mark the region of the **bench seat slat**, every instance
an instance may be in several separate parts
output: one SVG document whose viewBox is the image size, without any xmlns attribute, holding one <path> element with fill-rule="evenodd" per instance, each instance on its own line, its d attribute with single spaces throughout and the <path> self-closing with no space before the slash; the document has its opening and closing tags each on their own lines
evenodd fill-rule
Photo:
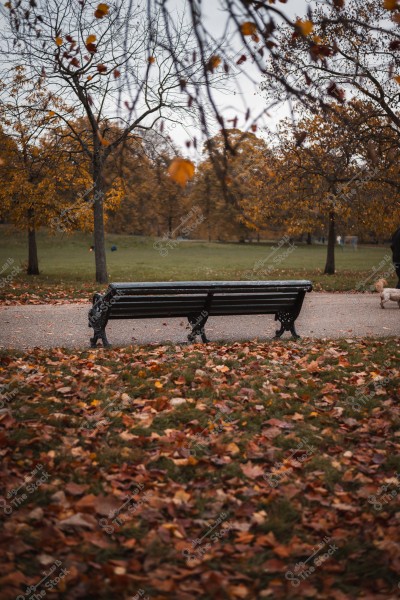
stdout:
<svg viewBox="0 0 400 600">
<path fill-rule="evenodd" d="M 180 302 L 183 300 L 185 302 L 207 298 L 207 294 L 203 293 L 194 295 L 182 294 L 171 295 L 167 293 L 156 295 L 129 295 L 119 296 L 117 299 L 118 304 L 140 301 L 144 301 L 149 302 L 163 299 Z M 297 298 L 298 291 L 297 293 L 292 290 L 283 292 L 264 292 L 248 294 L 238 290 L 236 293 L 213 293 L 213 301 L 218 298 L 228 298 L 234 300 L 237 298 L 253 298 L 263 300 L 261 299 L 280 298 Z"/>
<path fill-rule="evenodd" d="M 140 297 L 136 298 L 130 297 L 123 300 L 119 300 L 111 305 L 111 311 L 116 307 L 134 308 L 136 306 L 153 306 L 169 304 L 174 305 L 193 305 L 204 306 L 207 296 L 199 297 L 176 297 L 158 296 L 156 297 Z M 282 296 L 275 295 L 271 296 L 252 296 L 238 295 L 232 296 L 228 295 L 220 296 L 213 296 L 211 304 L 213 306 L 223 303 L 239 304 L 244 302 L 247 303 L 257 303 L 261 305 L 265 303 L 274 302 L 295 302 L 298 296 L 291 294 Z"/>
<path fill-rule="evenodd" d="M 198 310 L 201 312 L 205 307 L 205 300 L 184 302 L 180 301 L 162 300 L 158 299 L 151 302 L 136 301 L 114 304 L 111 309 L 110 315 L 120 312 L 128 313 L 131 312 L 140 312 L 144 311 L 152 313 L 158 310 L 171 309 L 179 309 L 185 314 Z M 269 298 L 257 299 L 246 297 L 231 299 L 233 298 L 214 298 L 211 305 L 207 311 L 212 315 L 215 309 L 222 309 L 229 306 L 233 309 L 238 309 L 241 307 L 254 307 L 259 309 L 268 308 L 275 306 L 282 306 L 289 307 L 295 304 L 297 298 Z"/>
<path fill-rule="evenodd" d="M 171 289 L 180 287 L 184 289 L 199 288 L 218 288 L 239 287 L 244 288 L 253 286 L 256 287 L 261 285 L 267 287 L 272 287 L 277 286 L 282 287 L 286 286 L 291 287 L 299 287 L 308 288 L 313 286 L 309 280 L 277 280 L 243 281 L 219 281 L 211 280 L 209 281 L 188 281 L 166 282 L 114 282 L 109 284 L 110 287 L 117 288 L 133 289 L 142 288 L 158 288 Z"/>
<path fill-rule="evenodd" d="M 125 283 L 111 283 L 109 288 L 122 294 L 133 294 L 137 295 L 146 294 L 158 294 L 166 292 L 170 294 L 187 294 L 195 292 L 203 292 L 214 291 L 226 292 L 240 290 L 248 292 L 274 291 L 278 292 L 287 290 L 290 291 L 311 291 L 312 287 L 311 282 L 304 280 L 297 280 L 293 281 L 226 281 L 206 281 L 200 282 L 196 281 L 180 282 L 147 282 Z"/>
<path fill-rule="evenodd" d="M 184 304 L 174 305 L 165 304 L 154 306 L 138 306 L 127 308 L 122 306 L 118 307 L 114 307 L 112 312 L 110 312 L 109 318 L 112 319 L 124 318 L 130 315 L 134 318 L 139 318 L 148 315 L 158 317 L 170 315 L 187 316 L 190 314 L 200 314 L 204 308 L 203 306 L 198 307 L 188 306 Z M 294 302 L 275 302 L 259 304 L 255 303 L 247 303 L 243 302 L 234 306 L 228 303 L 212 306 L 207 312 L 209 316 L 215 316 L 225 314 L 245 314 L 248 312 L 252 314 L 273 314 L 281 310 L 288 310 L 294 307 Z"/>
<path fill-rule="evenodd" d="M 175 309 L 170 309 L 166 308 L 155 311 L 148 311 L 144 310 L 138 311 L 130 311 L 126 312 L 122 311 L 114 312 L 110 314 L 109 319 L 113 320 L 131 318 L 133 319 L 151 317 L 157 318 L 168 317 L 168 316 L 185 317 L 192 312 L 178 307 Z M 263 310 L 258 306 L 242 306 L 235 308 L 227 306 L 228 307 L 219 307 L 210 311 L 209 316 L 235 315 L 258 314 L 275 314 L 280 311 L 285 309 L 289 310 L 292 306 L 285 306 L 281 304 L 277 304 L 268 307 L 268 309 Z"/>
</svg>

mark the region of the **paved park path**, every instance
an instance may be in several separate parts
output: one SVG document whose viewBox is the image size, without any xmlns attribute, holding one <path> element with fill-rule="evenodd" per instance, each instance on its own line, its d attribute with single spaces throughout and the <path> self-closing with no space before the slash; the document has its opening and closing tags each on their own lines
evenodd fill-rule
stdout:
<svg viewBox="0 0 400 600">
<path fill-rule="evenodd" d="M 296 325 L 298 333 L 303 337 L 316 338 L 340 338 L 400 336 L 400 311 L 396 303 L 388 303 L 384 311 L 380 308 L 378 294 L 338 294 L 312 293 L 306 295 L 302 311 Z M 12 348 L 25 349 L 37 346 L 47 348 L 62 346 L 83 348 L 88 347 L 92 330 L 88 328 L 87 319 L 89 305 L 81 304 L 4 306 L 0 307 L 0 348 Z M 130 344 L 161 343 L 169 341 L 180 343 L 187 340 L 186 319 L 181 318 L 117 321 L 110 321 L 107 330 L 108 340 L 115 346 L 125 346 Z M 271 315 L 214 317 L 209 319 L 206 329 L 210 341 L 224 340 L 229 341 L 258 339 L 262 341 L 270 339 L 274 334 L 276 326 Z M 289 337 L 289 333 L 285 333 L 284 338 Z"/>
</svg>

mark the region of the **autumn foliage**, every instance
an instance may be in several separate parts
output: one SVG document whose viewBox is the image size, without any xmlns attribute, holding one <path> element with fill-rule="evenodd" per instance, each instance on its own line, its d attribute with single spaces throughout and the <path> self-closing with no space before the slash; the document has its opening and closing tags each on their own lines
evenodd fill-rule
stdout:
<svg viewBox="0 0 400 600">
<path fill-rule="evenodd" d="M 141 589 L 151 598 L 223 598 L 294 597 L 351 599 L 363 595 L 383 600 L 396 594 L 398 578 L 398 539 L 399 443 L 396 434 L 398 423 L 399 347 L 395 341 L 348 341 L 257 344 L 253 343 L 183 347 L 165 346 L 94 352 L 34 349 L 27 360 L 17 352 L 1 353 L 0 436 L 2 483 L 0 509 L 3 513 L 0 550 L 2 599 L 13 599 L 30 585 L 37 585 L 56 560 L 68 572 L 56 588 L 59 598 L 95 596 L 101 598 L 133 596 Z"/>
</svg>

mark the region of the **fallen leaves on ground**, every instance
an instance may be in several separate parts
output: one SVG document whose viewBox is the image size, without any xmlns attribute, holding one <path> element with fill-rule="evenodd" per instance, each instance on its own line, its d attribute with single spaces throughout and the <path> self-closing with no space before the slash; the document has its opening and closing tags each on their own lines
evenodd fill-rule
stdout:
<svg viewBox="0 0 400 600">
<path fill-rule="evenodd" d="M 75 351 L 34 349 L 27 355 L 15 351 L 0 352 L 0 487 L 2 522 L 0 533 L 0 586 L 4 600 L 23 594 L 28 586 L 37 586 L 56 563 L 68 571 L 57 584 L 57 598 L 132 598 L 143 593 L 152 599 L 329 598 L 344 600 L 358 597 L 379 599 L 396 597 L 400 570 L 399 527 L 400 463 L 399 342 L 387 340 L 212 344 L 184 346 L 168 345 L 106 350 Z"/>
</svg>

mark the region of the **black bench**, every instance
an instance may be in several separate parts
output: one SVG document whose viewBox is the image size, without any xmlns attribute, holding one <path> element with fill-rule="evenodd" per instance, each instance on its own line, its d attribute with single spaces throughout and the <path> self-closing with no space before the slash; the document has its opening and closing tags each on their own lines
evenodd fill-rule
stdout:
<svg viewBox="0 0 400 600">
<path fill-rule="evenodd" d="M 209 316 L 264 314 L 275 314 L 275 320 L 280 321 L 281 327 L 276 332 L 276 338 L 281 337 L 285 331 L 291 331 L 293 338 L 298 338 L 295 328 L 295 321 L 301 310 L 305 293 L 312 290 L 312 283 L 306 280 L 296 281 L 211 281 L 128 283 L 111 283 L 104 296 L 97 293 L 93 296 L 93 305 L 89 312 L 89 327 L 93 327 L 94 335 L 90 341 L 93 348 L 100 338 L 105 347 L 109 346 L 105 331 L 109 319 L 128 319 L 178 317 L 187 317 L 192 329 L 188 337 L 189 341 L 194 341 L 199 334 L 203 342 L 207 342 L 204 326 Z"/>
</svg>

